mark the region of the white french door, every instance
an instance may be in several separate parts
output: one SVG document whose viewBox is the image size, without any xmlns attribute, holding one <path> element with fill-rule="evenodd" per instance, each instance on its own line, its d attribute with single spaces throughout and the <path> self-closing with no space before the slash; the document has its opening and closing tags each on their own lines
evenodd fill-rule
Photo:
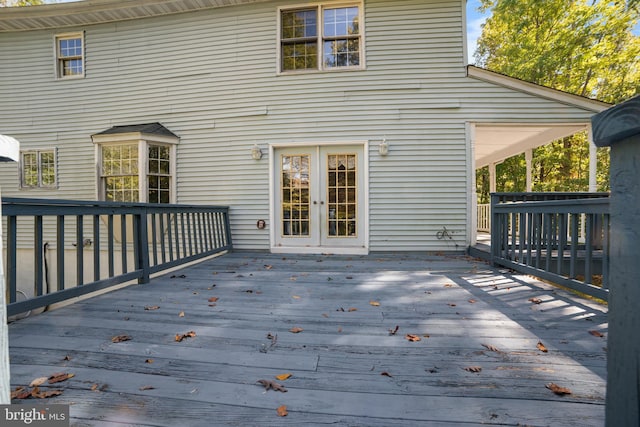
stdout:
<svg viewBox="0 0 640 427">
<path fill-rule="evenodd" d="M 295 251 L 305 247 L 305 252 L 346 252 L 361 253 L 366 249 L 365 204 L 366 196 L 364 151 L 362 145 L 327 145 L 278 148 L 274 150 L 274 236 L 273 250 L 285 252 L 289 250 Z"/>
</svg>

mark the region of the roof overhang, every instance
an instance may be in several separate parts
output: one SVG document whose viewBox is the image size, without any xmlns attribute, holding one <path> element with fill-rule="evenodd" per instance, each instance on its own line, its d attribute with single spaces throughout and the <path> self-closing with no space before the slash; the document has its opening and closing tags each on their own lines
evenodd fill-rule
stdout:
<svg viewBox="0 0 640 427">
<path fill-rule="evenodd" d="M 569 136 L 588 129 L 590 125 L 590 118 L 586 118 L 582 121 L 571 123 L 554 123 L 552 116 L 546 122 L 544 118 L 536 119 L 536 122 L 518 123 L 475 123 L 473 139 L 476 169 L 495 163 L 499 163 L 508 158 L 534 148 L 545 145 L 555 140 Z M 479 80 L 544 99 L 550 100 L 584 112 L 596 114 L 612 106 L 610 104 L 539 85 L 473 66 L 469 65 L 467 69 L 467 76 Z"/>
<path fill-rule="evenodd" d="M 0 134 L 0 162 L 19 161 L 19 156 L 20 145 L 19 141 L 14 138 L 10 136 Z"/>
<path fill-rule="evenodd" d="M 14 7 L 2 8 L 0 15 L 0 32 L 26 31 L 59 28 L 73 27 L 137 19 L 223 7 L 265 2 L 269 0 L 134 0 L 130 1 L 112 0 L 86 0 L 80 1 L 24 7 Z"/>
</svg>

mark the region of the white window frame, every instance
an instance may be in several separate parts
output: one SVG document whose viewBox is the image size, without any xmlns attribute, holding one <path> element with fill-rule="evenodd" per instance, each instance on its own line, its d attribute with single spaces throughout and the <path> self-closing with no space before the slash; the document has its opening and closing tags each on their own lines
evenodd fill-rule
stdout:
<svg viewBox="0 0 640 427">
<path fill-rule="evenodd" d="M 20 174 L 19 176 L 21 189 L 58 189 L 58 169 L 57 165 L 58 161 L 56 148 L 49 148 L 47 149 L 40 149 L 24 150 L 20 151 L 20 164 L 19 168 Z M 25 170 L 24 157 L 28 154 L 35 154 L 37 165 L 37 185 L 28 185 L 25 180 Z M 42 154 L 46 153 L 49 153 L 53 155 L 54 180 L 54 184 L 44 184 L 42 176 L 43 169 L 42 166 Z"/>
<path fill-rule="evenodd" d="M 95 145 L 95 149 L 97 185 L 97 194 L 98 200 L 106 200 L 106 189 L 104 183 L 104 175 L 102 169 L 102 146 L 129 145 L 137 145 L 138 151 L 138 185 L 139 203 L 147 203 L 149 198 L 149 165 L 148 150 L 150 145 L 166 146 L 170 148 L 170 166 L 169 203 L 173 204 L 176 203 L 176 158 L 178 138 L 155 135 L 147 135 L 136 132 L 131 133 L 96 135 L 92 137 Z"/>
<path fill-rule="evenodd" d="M 277 7 L 277 60 L 276 67 L 278 75 L 284 75 L 302 73 L 327 72 L 357 71 L 366 69 L 365 40 L 364 3 L 362 0 L 351 1 L 314 3 Z M 287 11 L 306 10 L 315 9 L 317 10 L 317 21 L 318 29 L 316 37 L 317 48 L 317 68 L 310 69 L 288 70 L 284 70 L 282 66 L 282 13 Z M 349 7 L 358 7 L 359 37 L 359 65 L 355 66 L 329 67 L 324 67 L 324 44 L 325 38 L 323 20 L 323 12 L 325 9 L 346 8 Z"/>
<path fill-rule="evenodd" d="M 85 76 L 85 48 L 84 31 L 78 32 L 58 34 L 54 36 L 54 63 L 56 79 L 60 80 L 84 78 Z M 60 40 L 70 40 L 72 39 L 80 39 L 81 43 L 81 56 L 63 57 L 60 51 Z M 80 59 L 82 64 L 82 73 L 68 75 L 64 75 L 63 64 L 63 60 L 70 59 Z"/>
</svg>

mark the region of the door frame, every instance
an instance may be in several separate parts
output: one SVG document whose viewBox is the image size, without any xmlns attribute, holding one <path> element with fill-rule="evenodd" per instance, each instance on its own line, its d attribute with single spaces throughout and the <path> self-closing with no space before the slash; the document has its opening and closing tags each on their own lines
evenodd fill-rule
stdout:
<svg viewBox="0 0 640 427">
<path fill-rule="evenodd" d="M 345 141 L 311 141 L 292 143 L 281 142 L 269 143 L 269 220 L 270 252 L 275 253 L 333 254 L 351 254 L 355 255 L 368 254 L 369 250 L 369 140 L 347 140 Z M 329 146 L 361 146 L 363 151 L 362 165 L 363 169 L 363 181 L 359 187 L 363 194 L 363 203 L 361 217 L 364 227 L 364 238 L 362 247 L 341 247 L 319 246 L 311 247 L 289 246 L 276 246 L 276 230 L 277 212 L 275 192 L 279 190 L 278 185 L 275 181 L 276 169 L 276 163 L 275 150 L 281 148 L 293 148 L 300 147 L 307 148 Z"/>
</svg>

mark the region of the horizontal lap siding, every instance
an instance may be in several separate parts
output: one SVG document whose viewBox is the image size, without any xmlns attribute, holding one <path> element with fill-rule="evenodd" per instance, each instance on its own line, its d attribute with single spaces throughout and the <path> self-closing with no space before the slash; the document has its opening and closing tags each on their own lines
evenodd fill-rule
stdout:
<svg viewBox="0 0 640 427">
<path fill-rule="evenodd" d="M 467 187 L 470 178 L 464 121 L 504 119 L 505 115 L 521 121 L 558 109 L 558 120 L 575 114 L 572 110 L 465 77 L 462 37 L 462 1 L 413 0 L 373 0 L 365 2 L 367 71 L 354 71 L 276 75 L 277 7 L 302 4 L 297 0 L 223 8 L 162 17 L 97 25 L 84 28 L 0 34 L 0 100 L 0 132 L 19 138 L 25 148 L 58 147 L 58 191 L 17 191 L 17 166 L 0 164 L 0 184 L 5 195 L 91 199 L 97 197 L 94 147 L 89 136 L 113 126 L 158 121 L 178 135 L 177 199 L 179 203 L 230 205 L 234 245 L 238 248 L 269 248 L 268 230 L 257 230 L 255 223 L 269 216 L 268 143 L 370 141 L 370 245 L 372 250 L 453 250 L 453 244 L 435 237 L 445 226 L 460 245 L 466 241 Z M 53 79 L 53 35 L 77 30 L 85 30 L 86 78 L 61 81 Z M 390 145 L 389 155 L 381 158 L 376 148 L 385 136 Z M 249 156 L 252 145 L 260 144 L 264 158 L 256 162 Z"/>
</svg>

